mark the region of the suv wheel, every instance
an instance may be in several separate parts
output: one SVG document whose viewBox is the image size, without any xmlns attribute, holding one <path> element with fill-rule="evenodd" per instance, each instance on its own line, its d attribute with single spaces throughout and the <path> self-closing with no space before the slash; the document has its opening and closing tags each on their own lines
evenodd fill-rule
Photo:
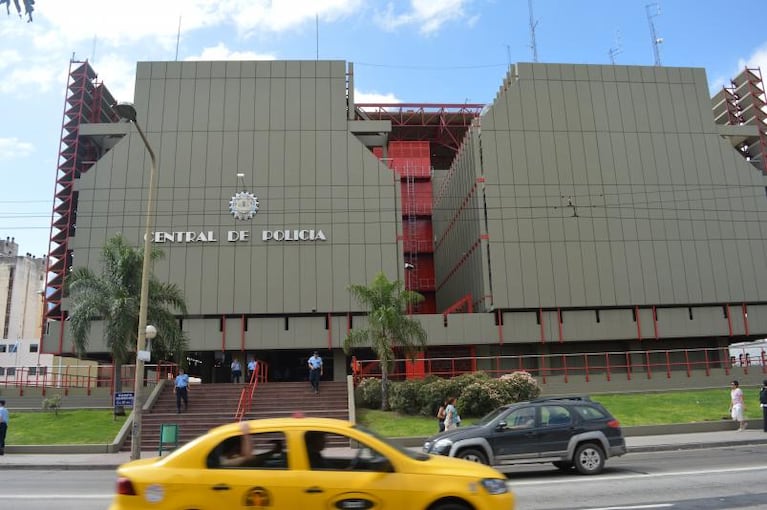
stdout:
<svg viewBox="0 0 767 510">
<path fill-rule="evenodd" d="M 463 459 L 483 464 L 488 464 L 488 460 L 485 454 L 481 451 L 477 449 L 469 448 L 468 449 L 464 449 L 458 452 L 457 457 Z"/>
<path fill-rule="evenodd" d="M 585 443 L 577 447 L 574 458 L 574 463 L 575 467 L 580 474 L 588 475 L 597 474 L 603 470 L 605 460 L 603 451 L 599 446 L 593 443 Z"/>
</svg>

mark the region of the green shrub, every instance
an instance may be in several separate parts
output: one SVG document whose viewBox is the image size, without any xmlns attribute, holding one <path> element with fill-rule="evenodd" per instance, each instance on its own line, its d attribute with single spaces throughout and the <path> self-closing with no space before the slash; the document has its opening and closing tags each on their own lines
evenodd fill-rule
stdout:
<svg viewBox="0 0 767 510">
<path fill-rule="evenodd" d="M 357 406 L 372 409 L 380 409 L 382 400 L 381 391 L 381 381 L 377 378 L 363 378 L 359 383 L 355 389 L 355 401 Z M 390 382 L 389 390 L 391 391 L 391 384 Z"/>
<path fill-rule="evenodd" d="M 438 409 L 444 402 L 450 394 L 451 388 L 451 383 L 449 379 L 433 376 L 422 381 L 419 399 L 421 405 L 418 413 L 424 416 L 435 417 Z"/>
<path fill-rule="evenodd" d="M 483 416 L 494 409 L 510 402 L 506 383 L 496 379 L 488 379 L 474 381 L 465 387 L 457 402 L 458 413 L 467 416 Z"/>
<path fill-rule="evenodd" d="M 422 380 L 406 380 L 401 382 L 389 383 L 389 402 L 392 410 L 405 414 L 412 415 L 419 414 L 422 406 L 421 396 L 423 385 Z"/>
<path fill-rule="evenodd" d="M 54 412 L 57 416 L 59 410 L 61 406 L 62 397 L 60 394 L 56 394 L 42 400 L 42 410 L 54 410 Z"/>
</svg>

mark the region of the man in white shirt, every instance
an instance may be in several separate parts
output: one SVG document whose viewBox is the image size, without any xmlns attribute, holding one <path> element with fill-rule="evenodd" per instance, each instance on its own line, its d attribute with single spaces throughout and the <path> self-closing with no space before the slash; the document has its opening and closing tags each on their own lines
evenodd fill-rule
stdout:
<svg viewBox="0 0 767 510">
<path fill-rule="evenodd" d="M 310 382 L 312 387 L 315 394 L 319 394 L 319 385 L 320 379 L 323 373 L 323 362 L 317 351 L 315 351 L 312 356 L 308 359 L 309 375 Z"/>
</svg>

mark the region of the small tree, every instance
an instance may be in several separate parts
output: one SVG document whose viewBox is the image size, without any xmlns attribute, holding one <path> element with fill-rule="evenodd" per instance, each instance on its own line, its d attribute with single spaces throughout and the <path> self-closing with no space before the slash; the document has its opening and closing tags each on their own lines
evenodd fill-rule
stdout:
<svg viewBox="0 0 767 510">
<path fill-rule="evenodd" d="M 72 300 L 69 323 L 75 348 L 80 357 L 86 353 L 91 325 L 94 321 L 103 320 L 106 345 L 110 349 L 115 367 L 115 392 L 122 392 L 121 366 L 129 360 L 137 345 L 137 335 L 143 262 L 143 250 L 131 247 L 120 233 L 106 241 L 102 251 L 102 272 L 97 274 L 84 267 L 74 269 L 67 281 L 69 294 Z M 150 274 L 148 298 L 148 323 L 156 326 L 159 336 L 152 341 L 152 352 L 161 359 L 175 358 L 180 361 L 186 346 L 186 338 L 173 313 L 174 308 L 184 315 L 187 311 L 183 293 L 175 284 L 163 283 Z M 158 249 L 152 249 L 150 256 L 153 261 L 165 255 Z M 115 406 L 115 415 L 125 415 L 122 406 Z M 143 377 L 142 373 L 135 377 Z"/>
<path fill-rule="evenodd" d="M 427 336 L 422 324 L 406 314 L 409 305 L 416 304 L 424 300 L 423 296 L 416 292 L 405 290 L 400 280 L 390 281 L 381 271 L 373 280 L 369 286 L 359 285 L 349 285 L 349 291 L 361 304 L 368 307 L 368 327 L 363 329 L 353 329 L 344 340 L 344 351 L 348 354 L 353 346 L 370 344 L 380 363 L 381 373 L 381 410 L 389 410 L 388 389 L 388 374 L 391 364 L 395 358 L 394 353 L 395 347 L 400 346 L 404 348 L 407 355 L 411 357 L 420 349 L 425 348 Z"/>
<path fill-rule="evenodd" d="M 59 410 L 61 406 L 62 397 L 59 393 L 43 400 L 42 403 L 42 410 L 54 410 L 54 414 L 57 415 Z"/>
</svg>

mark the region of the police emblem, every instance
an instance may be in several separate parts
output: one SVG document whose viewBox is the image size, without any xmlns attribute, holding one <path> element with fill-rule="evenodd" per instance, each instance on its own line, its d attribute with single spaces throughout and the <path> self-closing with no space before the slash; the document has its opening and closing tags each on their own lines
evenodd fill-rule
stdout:
<svg viewBox="0 0 767 510">
<path fill-rule="evenodd" d="M 234 218 L 240 220 L 248 220 L 253 218 L 259 207 L 258 199 L 252 193 L 243 191 L 235 194 L 229 202 L 229 209 Z"/>
</svg>

